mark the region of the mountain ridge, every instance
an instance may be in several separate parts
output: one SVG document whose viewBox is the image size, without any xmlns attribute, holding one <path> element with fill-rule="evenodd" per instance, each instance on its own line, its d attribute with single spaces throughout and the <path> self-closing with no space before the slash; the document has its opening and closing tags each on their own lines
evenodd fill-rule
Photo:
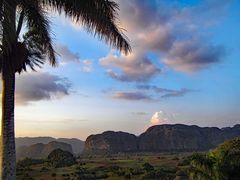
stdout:
<svg viewBox="0 0 240 180">
<path fill-rule="evenodd" d="M 62 142 L 69 144 L 72 146 L 72 152 L 75 154 L 79 154 L 83 151 L 84 145 L 84 141 L 81 140 L 77 138 L 56 138 L 48 136 L 39 136 L 37 137 L 19 137 L 15 138 L 16 142 L 16 149 L 23 146 L 30 146 L 39 143 L 47 144 L 53 141 Z"/>
<path fill-rule="evenodd" d="M 60 149 L 72 153 L 72 146 L 69 144 L 62 142 L 52 141 L 46 144 L 42 143 L 38 143 L 28 146 L 21 146 L 17 148 L 16 154 L 18 161 L 19 159 L 30 158 L 37 159 L 46 158 L 52 151 L 56 149 Z"/>
<path fill-rule="evenodd" d="M 84 153 L 107 153 L 130 152 L 153 152 L 186 151 L 203 151 L 211 149 L 215 147 L 224 141 L 236 137 L 240 137 L 240 124 L 237 124 L 232 127 L 225 127 L 221 128 L 215 127 L 201 127 L 196 125 L 174 124 L 165 124 L 161 125 L 150 126 L 147 130 L 138 136 L 126 132 L 118 131 L 106 131 L 100 134 L 91 135 L 86 139 L 85 144 Z M 131 138 L 130 142 L 127 141 Z"/>
</svg>

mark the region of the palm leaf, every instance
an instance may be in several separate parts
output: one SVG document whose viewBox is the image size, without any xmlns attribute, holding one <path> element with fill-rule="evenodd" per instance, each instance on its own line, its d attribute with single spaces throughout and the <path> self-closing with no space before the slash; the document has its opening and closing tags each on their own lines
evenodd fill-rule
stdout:
<svg viewBox="0 0 240 180">
<path fill-rule="evenodd" d="M 119 28 L 116 23 L 118 14 L 119 7 L 115 2 L 107 0 L 40 0 L 45 8 L 46 6 L 56 11 L 60 14 L 64 14 L 69 17 L 75 22 L 80 24 L 87 29 L 87 31 L 98 37 L 101 40 L 105 40 L 109 44 L 114 47 L 126 53 L 126 54 L 131 51 L 131 48 L 128 41 L 126 37 L 123 33 L 123 29 Z"/>
<path fill-rule="evenodd" d="M 50 64 L 52 65 L 56 65 L 56 61 L 55 52 L 53 48 L 52 41 L 50 34 L 50 27 L 48 17 L 47 18 L 46 13 L 43 9 L 41 5 L 38 0 L 21 0 L 19 6 L 22 10 L 23 11 L 26 18 L 28 29 L 30 29 L 30 32 L 33 28 L 38 34 L 38 41 L 40 41 L 44 50 L 45 54 L 48 56 Z"/>
<path fill-rule="evenodd" d="M 41 67 L 42 64 L 44 64 L 46 57 L 44 56 L 45 52 L 45 51 L 41 43 L 42 43 L 41 38 L 39 38 L 39 35 L 37 30 L 35 29 L 30 29 L 23 37 L 23 42 L 18 42 L 17 47 L 17 53 L 19 57 L 19 58 L 16 59 L 15 64 L 15 71 L 19 73 L 20 73 L 27 70 L 27 66 L 29 66 L 34 72 L 35 70 L 35 66 L 40 67 Z"/>
</svg>

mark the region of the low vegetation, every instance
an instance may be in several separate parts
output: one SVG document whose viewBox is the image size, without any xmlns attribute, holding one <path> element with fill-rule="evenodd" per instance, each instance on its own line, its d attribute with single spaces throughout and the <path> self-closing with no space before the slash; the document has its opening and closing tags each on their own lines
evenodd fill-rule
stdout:
<svg viewBox="0 0 240 180">
<path fill-rule="evenodd" d="M 65 164 L 69 161 L 69 156 L 65 156 L 66 154 L 57 150 L 52 152 L 48 159 L 44 160 L 25 159 L 18 162 L 18 180 L 34 179 L 39 180 L 45 179 L 54 180 L 76 180 L 81 179 L 85 180 L 106 179 L 116 180 L 133 179 L 147 180 L 151 179 L 172 180 L 189 180 L 187 179 L 196 180 L 200 179 L 217 180 L 228 180 L 230 175 L 232 180 L 236 177 L 240 177 L 239 171 L 240 167 L 240 139 L 235 139 L 224 143 L 214 150 L 206 153 L 127 153 L 122 153 L 111 155 L 92 155 L 80 156 L 73 162 L 69 164 Z"/>
</svg>

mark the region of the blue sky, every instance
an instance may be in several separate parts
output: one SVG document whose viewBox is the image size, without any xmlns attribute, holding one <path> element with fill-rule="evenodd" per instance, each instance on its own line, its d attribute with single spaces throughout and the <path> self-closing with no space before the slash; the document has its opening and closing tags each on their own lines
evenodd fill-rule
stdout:
<svg viewBox="0 0 240 180">
<path fill-rule="evenodd" d="M 216 126 L 220 127 L 229 126 L 239 123 L 240 89 L 239 81 L 240 77 L 240 34 L 239 30 L 240 22 L 239 1 L 229 0 L 218 1 L 214 0 L 183 1 L 177 0 L 171 2 L 162 0 L 149 1 L 145 0 L 140 1 L 134 0 L 117 0 L 120 6 L 119 19 L 120 26 L 124 28 L 132 46 L 132 53 L 127 56 L 123 55 L 84 31 L 84 28 L 61 16 L 51 13 L 52 28 L 54 41 L 59 61 L 58 68 L 53 68 L 46 64 L 43 68 L 35 72 L 26 73 L 17 78 L 16 115 L 16 136 L 43 136 L 66 137 L 76 137 L 84 140 L 88 135 L 102 132 L 106 130 L 118 130 L 138 134 L 150 126 L 158 124 L 171 123 L 177 123 L 194 124 L 202 126 Z"/>
</svg>

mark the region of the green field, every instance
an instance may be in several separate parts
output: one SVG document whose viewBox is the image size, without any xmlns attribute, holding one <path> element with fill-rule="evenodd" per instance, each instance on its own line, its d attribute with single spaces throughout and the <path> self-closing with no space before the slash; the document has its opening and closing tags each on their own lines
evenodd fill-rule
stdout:
<svg viewBox="0 0 240 180">
<path fill-rule="evenodd" d="M 94 156 L 81 156 L 77 158 L 77 164 L 69 167 L 59 168 L 54 168 L 50 166 L 48 162 L 40 162 L 33 165 L 29 165 L 18 167 L 17 172 L 17 179 L 22 180 L 32 179 L 41 180 L 49 179 L 50 180 L 64 180 L 87 179 L 113 179 L 113 180 L 130 179 L 187 179 L 188 163 L 188 157 L 191 153 L 146 153 L 134 153 L 130 154 L 125 154 Z"/>
</svg>

